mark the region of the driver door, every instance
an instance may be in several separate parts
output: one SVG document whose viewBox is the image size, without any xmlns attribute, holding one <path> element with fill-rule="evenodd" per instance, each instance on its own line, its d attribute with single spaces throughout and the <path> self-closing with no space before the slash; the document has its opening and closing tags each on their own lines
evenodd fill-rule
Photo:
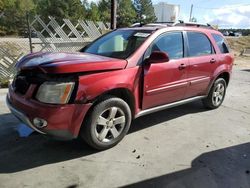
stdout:
<svg viewBox="0 0 250 188">
<path fill-rule="evenodd" d="M 143 100 L 142 109 L 147 109 L 153 107 L 162 105 L 178 101 L 184 98 L 188 84 L 187 79 L 187 71 L 185 67 L 188 66 L 188 62 L 187 58 L 184 58 L 184 45 L 182 32 L 169 32 L 161 35 L 154 41 L 148 49 L 145 55 L 148 56 L 154 51 L 160 51 L 164 52 L 168 54 L 170 60 L 167 62 L 154 63 L 144 66 L 144 71 Z"/>
</svg>

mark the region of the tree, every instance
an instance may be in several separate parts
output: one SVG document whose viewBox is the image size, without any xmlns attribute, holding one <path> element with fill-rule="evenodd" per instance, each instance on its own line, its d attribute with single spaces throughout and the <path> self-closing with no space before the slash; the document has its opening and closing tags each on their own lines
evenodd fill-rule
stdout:
<svg viewBox="0 0 250 188">
<path fill-rule="evenodd" d="M 16 0 L 15 5 L 15 10 L 17 10 L 13 17 L 14 18 L 13 21 L 15 22 L 16 30 L 17 30 L 19 35 L 23 34 L 27 29 L 26 15 L 28 14 L 30 15 L 35 13 L 35 5 L 33 1 L 34 0 Z"/>
<path fill-rule="evenodd" d="M 35 5 L 33 1 L 34 0 L 16 0 L 15 5 L 16 3 L 16 7 L 20 12 L 20 14 L 25 15 L 27 11 L 28 12 L 29 12 L 35 9 Z"/>
<path fill-rule="evenodd" d="M 197 22 L 197 19 L 194 17 L 192 17 L 191 22 Z"/>
<path fill-rule="evenodd" d="M 135 22 L 136 18 L 136 12 L 131 0 L 120 0 L 118 1 L 117 18 L 117 27 L 125 27 L 129 26 L 133 23 Z"/>
<path fill-rule="evenodd" d="M 68 15 L 67 15 L 71 20 L 75 20 L 75 21 L 80 19 L 84 19 L 86 17 L 87 13 L 86 5 L 87 7 L 88 5 L 88 4 L 86 0 L 81 2 L 81 0 L 67 0 L 65 1 L 68 5 L 67 4 L 68 8 Z"/>
<path fill-rule="evenodd" d="M 148 23 L 155 22 L 157 19 L 154 12 L 154 8 L 152 4 L 152 1 L 150 0 L 135 0 L 134 3 L 136 6 L 137 4 L 138 12 L 137 10 L 138 16 L 138 21 L 141 21 L 143 23 Z M 142 19 L 142 15 L 145 15 L 145 19 Z"/>
<path fill-rule="evenodd" d="M 101 21 L 106 22 L 110 22 L 110 18 L 111 12 L 110 14 L 111 1 L 109 0 L 100 0 L 98 3 L 98 9 L 100 16 Z"/>
<path fill-rule="evenodd" d="M 34 12 L 35 10 L 35 6 L 33 0 L 1 0 L 2 7 L 0 8 L 3 9 L 4 15 L 2 19 L 0 19 L 1 31 L 0 30 L 1 35 L 13 35 L 20 34 L 25 30 L 26 24 L 26 19 L 25 17 L 27 12 Z"/>
<path fill-rule="evenodd" d="M 98 5 L 96 3 L 92 2 L 91 3 L 88 9 L 87 10 L 87 14 L 86 18 L 89 20 L 98 21 L 100 20 L 100 16 L 98 8 Z"/>
<path fill-rule="evenodd" d="M 111 0 L 99 0 L 98 3 L 88 3 L 88 0 L 0 0 L 0 14 L 2 15 L 0 19 L 0 35 L 12 35 L 21 34 L 27 29 L 26 18 L 27 12 L 30 16 L 30 20 L 33 20 L 33 15 L 40 15 L 45 22 L 49 21 L 49 16 L 55 17 L 58 22 L 62 22 L 62 19 L 65 18 L 69 19 L 74 22 L 80 19 L 86 19 L 96 21 L 110 22 L 110 18 L 111 10 L 110 11 L 111 4 Z M 117 27 L 123 27 L 130 26 L 132 23 L 140 21 L 137 16 L 136 11 L 131 0 L 117 0 L 118 4 L 117 11 Z M 154 11 L 151 0 L 134 0 L 132 1 L 137 1 L 142 4 L 141 13 L 146 16 L 145 23 L 151 22 L 155 21 Z M 3 16 L 1 12 L 4 12 L 4 16 Z"/>
<path fill-rule="evenodd" d="M 37 13 L 42 16 L 43 19 L 47 20 L 49 16 L 55 17 L 58 20 L 62 20 L 63 18 L 67 18 L 73 20 L 73 21 L 77 21 L 79 19 L 84 19 L 86 15 L 86 8 L 84 3 L 86 3 L 86 1 L 76 0 L 37 0 Z"/>
<path fill-rule="evenodd" d="M 57 19 L 68 18 L 68 8 L 69 10 L 68 4 L 64 1 L 66 0 L 39 0 L 37 3 L 37 12 L 44 20 L 48 20 L 48 16 L 51 16 L 56 18 Z"/>
<path fill-rule="evenodd" d="M 136 21 L 136 13 L 135 9 L 131 0 L 116 0 L 118 1 L 117 14 L 117 26 L 120 27 L 124 27 L 129 26 Z M 100 20 L 106 22 L 110 22 L 111 12 L 110 8 L 111 6 L 111 1 L 109 0 L 100 0 L 98 4 L 98 8 L 100 16 Z"/>
<path fill-rule="evenodd" d="M 4 8 L 4 1 L 2 0 L 0 0 L 0 13 L 3 12 Z"/>
</svg>

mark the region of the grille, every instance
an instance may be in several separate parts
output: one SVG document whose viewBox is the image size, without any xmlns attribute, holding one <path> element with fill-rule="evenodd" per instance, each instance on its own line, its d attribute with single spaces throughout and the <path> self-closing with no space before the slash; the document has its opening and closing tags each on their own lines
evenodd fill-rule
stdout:
<svg viewBox="0 0 250 188">
<path fill-rule="evenodd" d="M 78 81 L 78 77 L 77 77 L 74 75 L 48 75 L 37 71 L 31 70 L 27 71 L 22 71 L 18 73 L 14 79 L 12 86 L 13 86 L 15 92 L 20 94 L 25 95 L 29 88 L 31 84 L 35 84 L 35 85 L 39 86 L 46 81 L 62 82 L 73 81 Z"/>
</svg>

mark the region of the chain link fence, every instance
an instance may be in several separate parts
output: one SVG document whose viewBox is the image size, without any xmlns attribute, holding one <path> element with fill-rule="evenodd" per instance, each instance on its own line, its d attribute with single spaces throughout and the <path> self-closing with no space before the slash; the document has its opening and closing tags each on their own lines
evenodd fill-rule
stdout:
<svg viewBox="0 0 250 188">
<path fill-rule="evenodd" d="M 99 37 L 110 30 L 110 23 L 97 22 L 84 20 L 79 20 L 75 23 L 68 19 L 57 20 L 51 16 L 47 21 L 42 20 L 39 16 L 35 16 L 29 26 L 31 31 L 23 38 L 0 38 L 0 80 L 9 79 L 13 77 L 15 69 L 14 66 L 18 59 L 19 59 L 24 55 L 30 53 L 30 45 L 29 38 L 24 38 L 30 35 L 31 37 L 31 44 L 33 52 L 38 52 L 42 51 L 46 52 L 60 52 L 58 51 L 74 52 L 78 51 L 84 46 L 95 39 Z"/>
</svg>

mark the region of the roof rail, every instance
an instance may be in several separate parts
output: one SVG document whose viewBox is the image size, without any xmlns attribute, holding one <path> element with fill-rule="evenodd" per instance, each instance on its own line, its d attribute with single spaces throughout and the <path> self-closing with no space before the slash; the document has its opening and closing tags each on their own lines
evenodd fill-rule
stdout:
<svg viewBox="0 0 250 188">
<path fill-rule="evenodd" d="M 165 27 L 172 26 L 173 22 L 156 22 L 152 23 L 144 24 L 139 23 L 135 23 L 130 26 L 131 27 L 143 27 L 141 26 L 146 27 Z"/>
<path fill-rule="evenodd" d="M 178 22 L 158 22 L 150 23 L 146 24 L 136 23 L 130 26 L 133 27 L 143 27 L 141 26 L 146 27 L 163 27 L 180 26 L 186 26 L 197 27 L 211 29 L 216 29 L 214 28 L 209 24 L 205 24 L 194 22 L 185 22 L 182 20 L 178 20 Z"/>
<path fill-rule="evenodd" d="M 167 22 L 157 22 L 153 23 L 149 23 L 143 26 L 150 27 L 167 27 L 172 26 L 173 23 Z"/>
<path fill-rule="evenodd" d="M 211 25 L 207 23 L 207 24 L 198 23 L 194 22 L 185 22 L 181 20 L 178 20 L 180 21 L 175 23 L 171 26 L 187 26 L 198 27 L 210 29 L 214 29 Z"/>
</svg>

